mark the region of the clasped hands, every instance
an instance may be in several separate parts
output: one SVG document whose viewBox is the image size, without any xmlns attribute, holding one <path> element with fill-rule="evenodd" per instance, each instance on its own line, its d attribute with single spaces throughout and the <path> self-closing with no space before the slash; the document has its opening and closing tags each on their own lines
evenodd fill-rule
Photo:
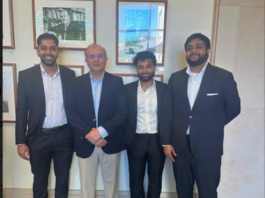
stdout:
<svg viewBox="0 0 265 198">
<path fill-rule="evenodd" d="M 101 137 L 101 135 L 99 131 L 97 130 L 99 129 L 93 128 L 92 129 L 85 137 L 87 140 L 88 141 L 92 144 L 94 144 L 96 146 L 101 148 L 102 147 L 106 145 L 107 143 L 107 141 Z"/>
</svg>

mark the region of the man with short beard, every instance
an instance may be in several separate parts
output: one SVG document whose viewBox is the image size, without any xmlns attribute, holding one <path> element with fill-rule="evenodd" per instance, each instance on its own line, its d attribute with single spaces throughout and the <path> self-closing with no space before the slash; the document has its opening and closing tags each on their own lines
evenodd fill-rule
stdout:
<svg viewBox="0 0 265 198">
<path fill-rule="evenodd" d="M 56 63 L 57 58 L 59 54 L 58 47 L 59 40 L 52 34 L 44 33 L 37 38 L 37 54 L 41 60 L 41 64 L 19 72 L 19 76 L 17 94 L 16 123 L 16 138 L 17 150 L 20 157 L 26 160 L 30 161 L 32 173 L 34 174 L 33 193 L 33 198 L 48 198 L 47 190 L 49 173 L 52 159 L 54 163 L 54 169 L 56 177 L 55 198 L 68 198 L 69 173 L 73 152 L 73 136 L 67 121 L 65 110 L 65 93 L 66 85 L 70 79 L 75 77 L 75 72 Z"/>
<path fill-rule="evenodd" d="M 131 198 L 145 198 L 143 183 L 146 167 L 147 164 L 147 169 L 149 181 L 147 196 L 149 198 L 159 198 L 161 193 L 162 183 L 162 176 L 165 159 L 163 148 L 160 143 L 159 132 L 159 125 L 162 101 L 162 97 L 166 86 L 164 83 L 154 80 L 153 78 L 155 74 L 156 66 L 156 57 L 152 52 L 146 51 L 142 51 L 135 56 L 134 61 L 139 79 L 140 80 L 129 84 L 125 86 L 128 110 L 128 114 L 124 129 L 125 137 L 125 143 L 127 150 L 129 164 L 130 182 L 130 188 Z"/>
<path fill-rule="evenodd" d="M 210 50 L 210 40 L 205 36 L 199 33 L 196 33 L 189 36 L 185 43 L 186 58 L 189 65 L 188 67 L 171 75 L 168 86 L 163 101 L 161 121 L 161 141 L 164 148 L 164 152 L 167 157 L 172 160 L 175 179 L 177 184 L 176 186 L 179 198 L 193 198 L 193 190 L 194 182 L 196 181 L 200 198 L 217 198 L 217 188 L 219 184 L 220 177 L 221 157 L 223 153 L 223 145 L 224 127 L 240 113 L 240 99 L 238 94 L 236 82 L 234 80 L 232 73 L 220 68 L 211 65 L 208 61 Z"/>
</svg>

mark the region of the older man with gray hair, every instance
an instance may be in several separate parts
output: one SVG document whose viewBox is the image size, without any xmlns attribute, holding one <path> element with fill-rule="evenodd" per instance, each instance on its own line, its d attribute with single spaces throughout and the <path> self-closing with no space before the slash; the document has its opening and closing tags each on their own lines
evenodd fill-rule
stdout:
<svg viewBox="0 0 265 198">
<path fill-rule="evenodd" d="M 75 136 L 74 145 L 78 161 L 80 172 L 82 198 L 95 198 L 95 182 L 97 173 L 98 163 L 101 167 L 106 198 L 118 198 L 118 176 L 120 153 L 124 148 L 122 138 L 123 136 L 121 127 L 126 117 L 126 111 L 125 96 L 122 78 L 113 75 L 105 71 L 107 59 L 106 51 L 101 45 L 91 44 L 85 51 L 85 60 L 90 70 L 87 74 L 76 78 L 70 83 L 68 87 L 66 112 L 69 121 L 73 127 Z"/>
</svg>

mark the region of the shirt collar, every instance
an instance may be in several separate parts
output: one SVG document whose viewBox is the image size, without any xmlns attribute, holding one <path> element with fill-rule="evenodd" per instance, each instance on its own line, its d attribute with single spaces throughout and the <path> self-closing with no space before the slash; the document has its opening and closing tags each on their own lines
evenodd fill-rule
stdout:
<svg viewBox="0 0 265 198">
<path fill-rule="evenodd" d="M 191 71 L 190 66 L 187 67 L 186 72 L 188 75 L 194 77 L 202 74 L 203 75 L 205 71 L 208 64 L 208 62 L 207 60 L 204 66 L 200 72 L 199 73 L 195 73 Z"/>
<path fill-rule="evenodd" d="M 105 72 L 106 71 L 104 71 L 100 79 L 95 79 L 92 75 L 90 71 L 89 73 L 91 80 L 103 80 Z"/>
<path fill-rule="evenodd" d="M 48 74 L 40 62 L 40 66 L 41 72 L 43 75 L 48 75 Z M 56 65 L 58 69 L 56 73 L 55 73 L 53 77 L 57 76 L 60 72 L 60 67 L 57 65 Z"/>
<path fill-rule="evenodd" d="M 153 78 L 153 82 L 152 86 L 149 87 L 146 91 L 150 89 L 150 90 L 156 88 L 156 83 L 154 79 Z M 138 89 L 139 91 L 143 91 L 140 83 L 140 80 L 138 80 Z"/>
</svg>

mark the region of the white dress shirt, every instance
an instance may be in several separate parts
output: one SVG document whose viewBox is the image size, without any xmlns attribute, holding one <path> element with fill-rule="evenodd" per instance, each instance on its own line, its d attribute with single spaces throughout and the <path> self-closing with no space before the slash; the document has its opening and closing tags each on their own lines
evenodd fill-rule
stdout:
<svg viewBox="0 0 265 198">
<path fill-rule="evenodd" d="M 204 74 L 208 63 L 208 61 L 207 61 L 203 68 L 199 73 L 195 73 L 191 71 L 190 66 L 186 68 L 186 73 L 189 75 L 188 84 L 187 90 L 188 96 L 190 107 L 192 109 L 198 93 L 203 77 Z M 188 126 L 187 133 L 188 135 L 189 133 L 189 128 Z"/>
<path fill-rule="evenodd" d="M 157 94 L 155 81 L 153 81 L 153 85 L 150 87 L 144 92 L 139 81 L 138 85 L 137 96 L 137 122 L 136 133 L 143 134 L 143 133 L 154 134 L 158 132 L 157 115 Z"/>
<path fill-rule="evenodd" d="M 62 89 L 62 85 L 59 66 L 57 66 L 58 70 L 54 75 L 53 77 L 49 76 L 47 72 L 45 70 L 41 64 L 40 69 L 41 67 L 42 78 L 44 89 L 45 96 L 46 112 L 46 116 L 43 124 L 43 128 L 50 128 L 60 126 L 66 124 L 67 122 L 64 106 L 63 94 Z"/>
</svg>

